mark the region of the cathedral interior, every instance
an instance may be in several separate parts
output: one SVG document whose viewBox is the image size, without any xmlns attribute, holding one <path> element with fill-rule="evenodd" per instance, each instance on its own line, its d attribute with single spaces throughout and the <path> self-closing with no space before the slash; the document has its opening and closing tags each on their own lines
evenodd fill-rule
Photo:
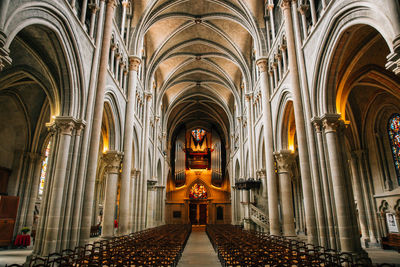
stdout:
<svg viewBox="0 0 400 267">
<path fill-rule="evenodd" d="M 89 243 L 94 237 L 108 239 L 167 225 L 233 225 L 246 230 L 301 240 L 307 243 L 356 255 L 365 253 L 366 248 L 381 247 L 383 241 L 397 236 L 400 243 L 400 0 L 56 0 L 21 1 L 1 0 L 0 5 L 0 173 L 0 247 L 11 247 L 18 236 L 28 227 L 31 240 L 31 256 L 44 256 Z"/>
</svg>

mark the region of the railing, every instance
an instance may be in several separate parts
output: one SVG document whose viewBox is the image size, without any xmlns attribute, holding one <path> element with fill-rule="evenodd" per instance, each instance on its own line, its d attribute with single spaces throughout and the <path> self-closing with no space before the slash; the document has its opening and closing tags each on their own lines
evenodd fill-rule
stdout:
<svg viewBox="0 0 400 267">
<path fill-rule="evenodd" d="M 269 220 L 267 215 L 262 211 L 255 206 L 251 204 L 250 205 L 250 216 L 251 220 L 260 226 L 264 228 L 265 231 L 268 231 L 269 227 Z"/>
</svg>

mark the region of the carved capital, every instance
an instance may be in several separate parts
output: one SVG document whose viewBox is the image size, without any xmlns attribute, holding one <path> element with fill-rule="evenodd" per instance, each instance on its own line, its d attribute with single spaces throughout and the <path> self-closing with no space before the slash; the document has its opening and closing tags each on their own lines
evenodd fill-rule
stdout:
<svg viewBox="0 0 400 267">
<path fill-rule="evenodd" d="M 267 8 L 269 11 L 273 10 L 274 6 L 274 4 L 269 4 L 268 3 Z"/>
<path fill-rule="evenodd" d="M 292 0 L 283 0 L 281 4 L 281 8 L 282 10 L 289 9 L 291 4 Z"/>
<path fill-rule="evenodd" d="M 57 116 L 54 121 L 50 123 L 47 123 L 46 125 L 50 131 L 57 132 L 58 132 L 63 135 L 71 135 L 73 130 L 74 129 L 77 122 L 78 122 L 75 118 L 66 116 Z"/>
<path fill-rule="evenodd" d="M 115 0 L 108 0 L 106 1 L 107 7 L 108 8 L 115 8 L 117 5 L 117 1 Z"/>
<path fill-rule="evenodd" d="M 110 150 L 103 154 L 102 159 L 105 162 L 106 166 L 106 171 L 109 173 L 119 173 L 121 162 L 123 157 L 123 153 L 122 152 Z"/>
<path fill-rule="evenodd" d="M 289 150 L 282 150 L 278 152 L 274 152 L 275 160 L 276 160 L 278 173 L 286 173 L 290 171 L 290 167 L 291 167 L 294 161 L 294 154 Z"/>
<path fill-rule="evenodd" d="M 325 133 L 332 132 L 336 132 L 340 124 L 340 120 L 339 122 L 340 115 L 336 114 L 326 114 L 320 119 L 322 119 L 322 123 Z"/>
<path fill-rule="evenodd" d="M 77 120 L 76 125 L 75 123 L 76 135 L 79 136 L 80 136 L 82 131 L 85 127 L 86 126 L 86 122 L 83 120 Z"/>
<path fill-rule="evenodd" d="M 92 13 L 93 14 L 94 14 L 100 9 L 98 4 L 96 3 L 90 3 L 88 6 Z"/>
<path fill-rule="evenodd" d="M 256 63 L 260 71 L 261 72 L 265 72 L 267 71 L 268 59 L 266 58 L 261 58 L 257 60 Z"/>
<path fill-rule="evenodd" d="M 318 117 L 313 117 L 311 121 L 315 129 L 316 133 L 321 133 L 322 122 L 320 118 Z"/>
<path fill-rule="evenodd" d="M 144 96 L 147 101 L 150 101 L 152 97 L 152 93 L 150 92 L 144 92 Z"/>
<path fill-rule="evenodd" d="M 298 7 L 298 11 L 299 11 L 301 15 L 305 15 L 309 8 L 309 6 L 304 4 L 303 4 Z"/>
<path fill-rule="evenodd" d="M 129 68 L 130 72 L 132 70 L 137 72 L 139 67 L 141 63 L 141 59 L 139 57 L 135 56 L 130 56 L 129 59 Z"/>
</svg>

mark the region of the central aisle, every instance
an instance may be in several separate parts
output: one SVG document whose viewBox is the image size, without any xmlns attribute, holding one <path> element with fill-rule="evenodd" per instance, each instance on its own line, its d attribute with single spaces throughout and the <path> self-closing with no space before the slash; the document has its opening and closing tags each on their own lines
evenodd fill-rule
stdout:
<svg viewBox="0 0 400 267">
<path fill-rule="evenodd" d="M 180 260 L 179 259 L 178 267 L 184 267 L 188 266 L 193 267 L 205 267 L 203 266 L 211 267 L 216 266 L 220 267 L 221 265 L 215 252 L 211 244 L 207 235 L 204 231 L 192 231 L 189 238 Z"/>
</svg>

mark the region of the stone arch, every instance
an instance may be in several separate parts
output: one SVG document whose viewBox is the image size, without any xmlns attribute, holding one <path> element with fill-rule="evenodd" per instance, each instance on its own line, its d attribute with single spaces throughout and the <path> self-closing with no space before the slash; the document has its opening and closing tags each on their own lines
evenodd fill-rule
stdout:
<svg viewBox="0 0 400 267">
<path fill-rule="evenodd" d="M 293 101 L 288 90 L 282 92 L 280 97 L 279 106 L 276 121 L 275 133 L 276 139 L 276 146 L 277 150 L 290 150 L 295 151 L 295 143 L 297 142 L 295 136 L 295 123 L 294 112 Z"/>
<path fill-rule="evenodd" d="M 6 18 L 3 30 L 6 36 L 4 48 L 11 51 L 12 57 L 12 44 L 15 43 L 16 37 L 22 34 L 35 34 L 43 39 L 47 35 L 51 36 L 49 44 L 53 45 L 53 47 L 44 47 L 45 51 L 47 49 L 46 63 L 40 64 L 34 63 L 20 66 L 14 69 L 14 63 L 12 61 L 11 70 L 23 70 L 29 73 L 28 76 L 38 80 L 50 101 L 51 113 L 52 116 L 71 116 L 77 118 L 81 118 L 84 116 L 82 108 L 86 97 L 84 89 L 85 80 L 82 67 L 81 48 L 75 36 L 79 36 L 74 31 L 69 21 L 71 18 L 67 17 L 68 12 L 63 12 L 63 6 L 58 8 L 45 3 L 35 2 L 21 5 Z M 52 70 L 53 67 L 58 67 L 60 75 L 56 74 Z M 55 51 L 56 55 L 47 56 Z M 30 43 L 34 42 L 35 39 L 31 38 Z M 48 65 L 49 61 L 53 61 L 52 65 Z M 42 75 L 35 74 L 35 70 Z"/>
<path fill-rule="evenodd" d="M 343 36 L 349 33 L 352 28 L 362 25 L 372 28 L 383 38 L 390 51 L 393 51 L 393 42 L 396 37 L 397 26 L 393 24 L 383 10 L 374 3 L 360 1 L 343 7 L 343 4 L 336 6 L 336 15 L 331 18 L 324 31 L 325 35 L 323 36 L 321 45 L 317 55 L 312 88 L 315 88 L 311 95 L 312 97 L 312 106 L 313 114 L 319 115 L 337 113 L 343 111 L 345 107 L 338 109 L 336 103 L 336 89 L 332 81 L 337 76 L 332 73 L 334 61 L 336 51 L 337 51 Z"/>
<path fill-rule="evenodd" d="M 109 125 L 111 126 L 110 131 L 110 148 L 114 150 L 122 151 L 122 141 L 121 139 L 123 135 L 122 131 L 121 122 L 121 113 L 119 105 L 116 97 L 114 93 L 108 90 L 107 90 L 105 94 L 105 104 L 104 113 L 107 117 L 109 121 Z"/>
</svg>

